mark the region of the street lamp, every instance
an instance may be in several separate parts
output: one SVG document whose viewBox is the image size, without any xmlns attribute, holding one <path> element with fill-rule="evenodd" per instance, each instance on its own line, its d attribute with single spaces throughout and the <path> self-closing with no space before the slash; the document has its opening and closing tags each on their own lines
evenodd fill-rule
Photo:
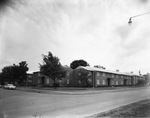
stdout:
<svg viewBox="0 0 150 118">
<path fill-rule="evenodd" d="M 132 23 L 132 19 L 136 17 L 138 17 L 144 15 L 149 14 L 150 12 L 146 12 L 146 13 L 141 14 L 130 17 L 128 23 L 130 26 Z"/>
<path fill-rule="evenodd" d="M 128 22 L 129 25 L 133 24 L 132 23 L 131 16 Z"/>
</svg>

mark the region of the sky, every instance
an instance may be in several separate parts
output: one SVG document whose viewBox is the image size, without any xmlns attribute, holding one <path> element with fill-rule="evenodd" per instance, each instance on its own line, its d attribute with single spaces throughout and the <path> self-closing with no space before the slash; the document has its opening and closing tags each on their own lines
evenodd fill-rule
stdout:
<svg viewBox="0 0 150 118">
<path fill-rule="evenodd" d="M 43 63 L 42 54 L 47 55 L 49 51 L 59 58 L 62 65 L 67 65 L 69 66 L 72 61 L 82 59 L 88 62 L 90 66 L 99 65 L 103 66 L 109 70 L 119 70 L 122 72 L 132 72 L 137 73 L 140 71 L 142 75 L 150 72 L 150 53 L 150 39 L 150 14 L 143 15 L 132 19 L 133 23 L 129 27 L 128 22 L 130 17 L 148 12 L 150 12 L 150 0 L 41 0 L 19 0 L 22 2 L 18 2 L 18 0 L 13 0 L 17 3 L 13 6 L 6 6 L 6 8 L 0 12 L 0 68 L 14 64 L 17 64 L 22 61 L 27 61 L 30 73 L 39 70 L 39 63 L 42 64 Z"/>
</svg>

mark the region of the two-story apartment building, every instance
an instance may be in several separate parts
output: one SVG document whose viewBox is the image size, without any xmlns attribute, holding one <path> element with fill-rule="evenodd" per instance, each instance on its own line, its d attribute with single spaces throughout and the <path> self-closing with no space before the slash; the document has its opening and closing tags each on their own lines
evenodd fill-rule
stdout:
<svg viewBox="0 0 150 118">
<path fill-rule="evenodd" d="M 89 72 L 89 75 L 91 75 L 90 77 L 92 86 L 94 87 L 107 86 L 128 86 L 135 85 L 137 84 L 139 79 L 143 79 L 145 77 L 132 73 L 125 73 L 117 71 L 112 71 L 104 69 L 97 68 L 93 67 L 90 67 L 86 66 L 88 67 L 79 66 L 79 67 L 74 70 L 74 71 L 76 74 L 80 73 L 80 70 L 83 69 Z M 75 87 L 76 86 L 78 82 L 74 82 L 76 83 Z"/>
<path fill-rule="evenodd" d="M 33 72 L 33 83 L 31 83 L 35 86 L 53 86 L 54 81 L 49 77 L 43 74 L 39 71 L 35 72 Z M 56 80 L 56 83 L 60 86 L 69 86 L 72 70 L 71 68 L 67 66 L 63 66 L 63 67 L 66 72 L 66 77 L 64 78 L 59 79 L 61 80 Z"/>
</svg>

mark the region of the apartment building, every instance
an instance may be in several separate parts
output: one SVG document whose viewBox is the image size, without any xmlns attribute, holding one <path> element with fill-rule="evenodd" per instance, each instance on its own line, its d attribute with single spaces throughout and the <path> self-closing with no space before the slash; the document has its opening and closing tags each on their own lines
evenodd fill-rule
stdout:
<svg viewBox="0 0 150 118">
<path fill-rule="evenodd" d="M 33 72 L 33 80 L 32 84 L 35 86 L 53 86 L 54 82 L 51 78 L 43 74 L 39 71 L 35 72 Z M 69 86 L 71 76 L 72 70 L 71 68 L 67 66 L 63 66 L 63 67 L 66 72 L 66 77 L 64 78 L 59 79 L 61 80 L 56 80 L 56 82 L 58 85 L 59 86 Z"/>
<path fill-rule="evenodd" d="M 130 86 L 135 85 L 137 84 L 139 79 L 144 79 L 144 76 L 142 76 L 132 73 L 125 73 L 117 71 L 112 71 L 104 69 L 97 68 L 93 67 L 88 67 L 88 66 L 86 67 L 80 66 L 74 70 L 74 73 L 79 74 L 81 69 L 88 71 L 89 75 L 89 76 L 88 80 L 90 81 L 92 86 L 94 87 L 107 86 Z M 77 83 L 80 84 L 80 82 L 75 82 L 76 83 L 75 87 L 76 85 L 77 87 Z"/>
</svg>

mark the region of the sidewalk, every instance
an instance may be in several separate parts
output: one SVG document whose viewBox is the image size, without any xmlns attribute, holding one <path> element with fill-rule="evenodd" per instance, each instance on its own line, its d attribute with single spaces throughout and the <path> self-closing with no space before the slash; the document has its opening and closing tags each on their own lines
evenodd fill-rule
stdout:
<svg viewBox="0 0 150 118">
<path fill-rule="evenodd" d="M 124 91 L 127 90 L 133 90 L 145 88 L 147 87 L 105 87 L 93 88 L 89 88 L 83 89 L 85 88 L 69 87 L 59 87 L 55 89 L 51 87 L 17 87 L 17 89 L 15 90 L 21 91 L 32 92 L 39 93 L 54 94 L 69 95 L 78 95 L 93 94 L 98 94 L 106 92 Z"/>
</svg>

